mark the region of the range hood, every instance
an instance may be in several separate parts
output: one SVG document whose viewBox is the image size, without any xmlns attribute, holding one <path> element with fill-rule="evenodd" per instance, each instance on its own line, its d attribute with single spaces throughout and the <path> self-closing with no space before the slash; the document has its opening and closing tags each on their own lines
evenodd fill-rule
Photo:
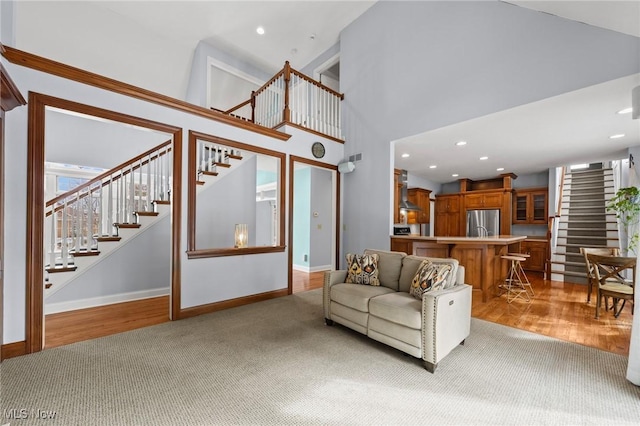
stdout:
<svg viewBox="0 0 640 426">
<path fill-rule="evenodd" d="M 400 209 L 411 211 L 421 211 L 422 209 L 416 205 L 408 201 L 407 175 L 407 170 L 401 170 L 400 181 L 402 185 L 401 190 L 401 197 L 399 204 Z"/>
</svg>

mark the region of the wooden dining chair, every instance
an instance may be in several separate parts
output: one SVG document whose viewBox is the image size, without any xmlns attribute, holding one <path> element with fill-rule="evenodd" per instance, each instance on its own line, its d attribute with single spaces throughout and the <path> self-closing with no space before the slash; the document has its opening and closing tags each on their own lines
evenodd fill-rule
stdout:
<svg viewBox="0 0 640 426">
<path fill-rule="evenodd" d="M 581 247 L 580 252 L 584 257 L 587 275 L 587 303 L 590 303 L 591 297 L 593 290 L 594 286 L 597 286 L 597 278 L 595 274 L 593 266 L 589 261 L 586 254 L 592 254 L 604 256 L 619 256 L 619 249 L 616 247 L 599 248 L 585 247 Z"/>
<path fill-rule="evenodd" d="M 594 272 L 597 279 L 597 298 L 595 319 L 599 319 L 599 312 L 602 297 L 612 297 L 614 301 L 613 308 L 614 317 L 617 318 L 624 307 L 627 300 L 630 300 L 632 304 L 632 315 L 634 311 L 633 305 L 635 286 L 636 267 L 637 257 L 604 256 L 593 254 L 587 254 L 587 258 L 594 268 Z M 628 269 L 631 270 L 631 278 L 627 280 L 624 276 L 624 271 Z M 617 305 L 620 300 L 623 300 L 621 305 L 618 309 Z"/>
</svg>

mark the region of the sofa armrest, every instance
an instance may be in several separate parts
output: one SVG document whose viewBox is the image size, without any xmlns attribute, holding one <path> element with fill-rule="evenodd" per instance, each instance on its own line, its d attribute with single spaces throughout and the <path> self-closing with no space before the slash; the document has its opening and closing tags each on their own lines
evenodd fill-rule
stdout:
<svg viewBox="0 0 640 426">
<path fill-rule="evenodd" d="M 330 289 L 333 285 L 345 282 L 347 275 L 347 270 L 338 270 L 334 271 L 326 271 L 324 275 L 323 296 L 324 315 L 326 319 L 330 319 L 329 304 L 330 306 Z"/>
<path fill-rule="evenodd" d="M 459 284 L 451 288 L 425 293 L 422 302 L 422 357 L 424 361 L 435 365 L 453 349 L 464 341 L 470 333 L 472 286 L 465 284 Z"/>
</svg>

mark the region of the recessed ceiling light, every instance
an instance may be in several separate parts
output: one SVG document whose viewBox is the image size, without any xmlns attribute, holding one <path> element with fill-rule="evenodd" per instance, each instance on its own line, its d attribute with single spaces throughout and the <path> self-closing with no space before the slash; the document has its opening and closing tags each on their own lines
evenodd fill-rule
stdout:
<svg viewBox="0 0 640 426">
<path fill-rule="evenodd" d="M 406 158 L 410 157 L 410 154 L 406 153 L 404 153 L 400 156 L 403 158 Z"/>
<path fill-rule="evenodd" d="M 479 158 L 481 160 L 487 160 L 488 158 L 488 156 L 484 156 Z"/>
<path fill-rule="evenodd" d="M 265 29 L 261 26 L 257 27 L 256 30 L 257 34 L 262 35 L 266 34 L 265 33 Z"/>
<path fill-rule="evenodd" d="M 502 167 L 498 168 L 497 167 L 496 171 L 504 171 L 504 168 Z"/>
<path fill-rule="evenodd" d="M 430 169 L 434 169 L 437 168 L 437 165 L 430 165 L 429 167 Z"/>
<path fill-rule="evenodd" d="M 625 136 L 625 134 L 616 134 L 609 137 L 611 139 L 616 139 L 621 138 Z"/>
<path fill-rule="evenodd" d="M 617 114 L 624 114 L 631 113 L 633 110 L 633 108 L 631 107 L 620 110 L 620 111 L 617 112 Z"/>
<path fill-rule="evenodd" d="M 453 176 L 451 177 L 457 177 L 460 175 L 456 173 L 451 175 Z"/>
<path fill-rule="evenodd" d="M 456 146 L 463 146 L 467 144 L 467 142 L 465 141 L 458 141 L 460 142 L 456 142 Z"/>
</svg>

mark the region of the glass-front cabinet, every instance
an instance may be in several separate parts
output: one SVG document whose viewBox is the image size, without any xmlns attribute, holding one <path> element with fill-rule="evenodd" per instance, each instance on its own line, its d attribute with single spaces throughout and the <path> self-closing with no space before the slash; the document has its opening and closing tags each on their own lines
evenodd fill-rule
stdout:
<svg viewBox="0 0 640 426">
<path fill-rule="evenodd" d="M 527 189 L 517 190 L 514 195 L 513 202 L 513 210 L 512 224 L 547 224 L 547 219 L 548 209 L 547 205 L 548 191 L 546 188 L 537 188 L 533 189 Z"/>
</svg>

